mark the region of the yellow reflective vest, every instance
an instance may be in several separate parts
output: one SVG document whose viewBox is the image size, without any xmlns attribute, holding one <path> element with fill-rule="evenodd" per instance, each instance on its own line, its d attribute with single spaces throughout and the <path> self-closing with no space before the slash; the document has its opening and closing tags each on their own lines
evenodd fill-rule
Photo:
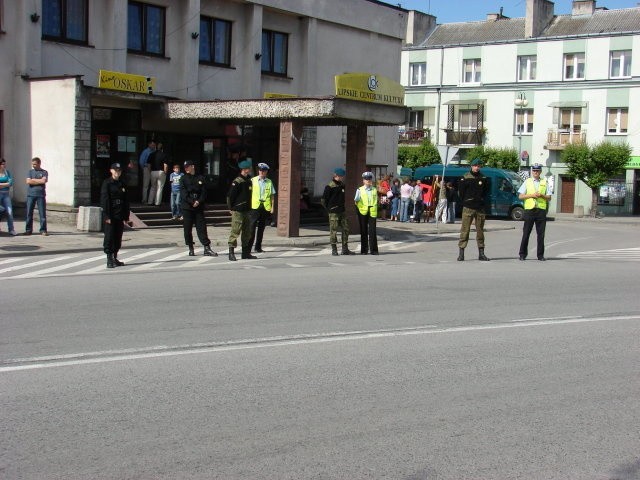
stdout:
<svg viewBox="0 0 640 480">
<path fill-rule="evenodd" d="M 262 203 L 265 209 L 270 212 L 272 208 L 272 197 L 273 193 L 272 182 L 269 178 L 265 178 L 264 187 L 264 198 L 260 199 L 261 192 L 259 178 L 258 176 L 251 178 L 252 184 L 252 188 L 251 209 L 258 209 L 261 203 Z"/>
<path fill-rule="evenodd" d="M 369 213 L 371 217 L 377 217 L 378 195 L 376 189 L 372 187 L 369 191 L 365 186 L 361 186 L 358 190 L 360 191 L 360 196 L 358 202 L 355 203 L 359 211 L 363 216 Z"/>
<path fill-rule="evenodd" d="M 525 182 L 526 189 L 525 194 L 530 195 L 534 194 L 539 191 L 542 195 L 546 195 L 547 183 L 545 178 L 541 178 L 539 182 L 539 189 L 535 189 L 535 184 L 532 178 L 528 178 Z M 529 198 L 525 199 L 524 204 L 524 209 L 529 210 L 534 208 L 547 209 L 547 200 L 543 197 L 539 198 Z"/>
</svg>

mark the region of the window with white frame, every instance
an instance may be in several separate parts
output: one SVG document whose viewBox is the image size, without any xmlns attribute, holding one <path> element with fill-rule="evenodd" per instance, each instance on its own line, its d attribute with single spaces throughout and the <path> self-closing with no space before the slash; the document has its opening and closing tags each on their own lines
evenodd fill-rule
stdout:
<svg viewBox="0 0 640 480">
<path fill-rule="evenodd" d="M 585 58 L 584 53 L 573 53 L 569 54 L 565 54 L 564 59 L 564 80 L 576 80 L 585 78 Z"/>
<path fill-rule="evenodd" d="M 477 109 L 464 109 L 466 110 L 461 109 L 459 112 L 459 131 L 473 131 L 477 130 L 478 126 L 478 113 Z"/>
<path fill-rule="evenodd" d="M 425 111 L 421 110 L 410 111 L 410 116 L 409 129 L 422 129 L 424 125 L 424 112 Z"/>
<path fill-rule="evenodd" d="M 582 127 L 582 108 L 565 108 L 560 110 L 559 121 L 559 127 L 560 129 L 568 132 L 577 133 L 581 131 Z"/>
<path fill-rule="evenodd" d="M 628 131 L 628 108 L 608 108 L 607 111 L 607 133 L 612 135 L 617 134 L 626 134 Z"/>
<path fill-rule="evenodd" d="M 622 50 L 620 51 L 612 51 L 610 54 L 610 78 L 625 78 L 631 76 L 631 68 L 632 54 L 631 50 Z"/>
<path fill-rule="evenodd" d="M 463 83 L 480 83 L 481 79 L 481 59 L 467 59 L 463 61 Z"/>
<path fill-rule="evenodd" d="M 534 113 L 533 109 L 520 109 L 515 111 L 515 132 L 517 135 L 528 134 L 533 134 L 534 117 Z"/>
<path fill-rule="evenodd" d="M 425 85 L 426 83 L 426 62 L 419 62 L 415 63 L 410 63 L 410 73 L 409 84 L 410 86 Z"/>
<path fill-rule="evenodd" d="M 537 63 L 537 57 L 534 55 L 530 56 L 519 56 L 517 63 L 517 81 L 531 81 L 536 79 Z"/>
</svg>

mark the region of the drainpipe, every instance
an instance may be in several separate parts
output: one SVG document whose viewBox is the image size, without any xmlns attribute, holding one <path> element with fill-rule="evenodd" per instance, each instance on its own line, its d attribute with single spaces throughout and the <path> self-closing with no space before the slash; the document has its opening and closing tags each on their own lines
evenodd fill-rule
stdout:
<svg viewBox="0 0 640 480">
<path fill-rule="evenodd" d="M 435 145 L 440 145 L 439 141 L 440 127 L 439 129 L 440 122 L 441 100 L 441 91 L 443 84 L 443 75 L 444 53 L 444 47 L 441 47 L 441 55 L 440 74 L 439 85 L 437 89 L 437 96 L 436 119 L 436 123 L 435 128 L 436 126 L 435 139 Z"/>
</svg>

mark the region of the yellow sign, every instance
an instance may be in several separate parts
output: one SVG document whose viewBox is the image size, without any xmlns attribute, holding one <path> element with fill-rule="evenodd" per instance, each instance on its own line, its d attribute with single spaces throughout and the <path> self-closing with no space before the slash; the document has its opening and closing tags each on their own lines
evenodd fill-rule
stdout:
<svg viewBox="0 0 640 480">
<path fill-rule="evenodd" d="M 145 94 L 153 94 L 153 89 L 155 86 L 155 78 L 138 75 L 102 70 L 99 71 L 99 88 L 111 89 L 121 91 Z"/>
<path fill-rule="evenodd" d="M 349 73 L 335 76 L 336 97 L 359 101 L 400 106 L 404 106 L 404 87 L 396 81 L 386 77 L 369 73 Z"/>
<path fill-rule="evenodd" d="M 263 98 L 268 99 L 289 98 L 297 98 L 297 95 L 288 94 L 280 93 L 265 92 L 263 95 Z"/>
</svg>

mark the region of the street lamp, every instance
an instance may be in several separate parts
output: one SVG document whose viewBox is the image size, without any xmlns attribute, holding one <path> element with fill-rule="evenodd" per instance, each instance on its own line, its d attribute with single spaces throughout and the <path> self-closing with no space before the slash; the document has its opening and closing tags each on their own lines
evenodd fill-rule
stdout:
<svg viewBox="0 0 640 480">
<path fill-rule="evenodd" d="M 524 108 L 528 106 L 528 101 L 524 92 L 520 92 L 517 96 L 514 101 L 515 106 L 519 107 L 520 111 L 520 118 L 522 123 L 520 124 L 516 120 L 516 126 L 518 134 L 519 143 L 519 147 L 518 149 L 521 162 L 524 158 L 522 150 L 522 133 L 525 127 Z M 528 161 L 528 154 L 527 159 Z"/>
</svg>

